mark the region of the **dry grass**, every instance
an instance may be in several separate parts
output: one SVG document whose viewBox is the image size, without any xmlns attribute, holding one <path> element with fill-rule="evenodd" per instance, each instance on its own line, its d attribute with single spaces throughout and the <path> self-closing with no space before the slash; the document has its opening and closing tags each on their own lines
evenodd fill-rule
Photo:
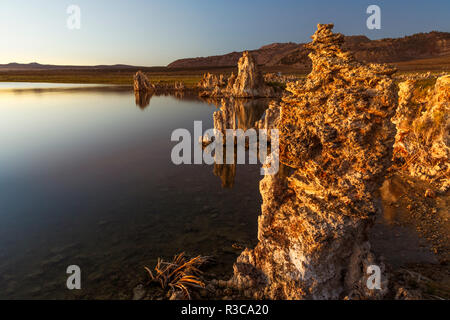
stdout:
<svg viewBox="0 0 450 320">
<path fill-rule="evenodd" d="M 173 84 L 176 82 L 182 81 L 187 88 L 193 88 L 202 78 L 203 74 L 208 72 L 216 74 L 222 74 L 229 76 L 232 72 L 237 73 L 237 67 L 215 67 L 193 68 L 142 67 L 133 67 L 116 69 L 107 66 L 99 68 L 81 67 L 77 68 L 35 69 L 0 69 L 0 82 L 39 82 L 62 83 L 112 84 L 127 85 L 132 86 L 134 74 L 139 70 L 143 71 L 149 78 L 151 82 L 162 84 Z M 306 72 L 288 67 L 277 66 L 275 67 L 261 67 L 262 73 L 271 72 L 282 72 L 286 74 L 304 75 Z"/>
<path fill-rule="evenodd" d="M 209 259 L 206 257 L 200 256 L 190 259 L 186 259 L 184 252 L 174 256 L 172 262 L 167 262 L 159 258 L 153 273 L 148 267 L 144 267 L 148 273 L 150 278 L 150 282 L 157 283 L 164 289 L 170 288 L 174 291 L 177 290 L 181 290 L 186 298 L 190 299 L 189 287 L 205 288 L 205 284 L 197 277 L 202 273 L 198 268 L 205 263 Z"/>
<path fill-rule="evenodd" d="M 96 84 L 133 85 L 133 77 L 136 70 L 130 71 L 95 71 L 89 70 L 83 71 L 57 70 L 49 70 L 45 71 L 39 70 L 34 70 L 30 71 L 0 71 L 0 81 L 5 82 L 37 82 L 60 83 L 77 83 Z M 182 81 L 186 87 L 190 88 L 195 86 L 201 78 L 201 73 L 193 74 L 154 72 L 145 72 L 151 82 L 163 84 L 173 84 L 177 81 Z"/>
</svg>

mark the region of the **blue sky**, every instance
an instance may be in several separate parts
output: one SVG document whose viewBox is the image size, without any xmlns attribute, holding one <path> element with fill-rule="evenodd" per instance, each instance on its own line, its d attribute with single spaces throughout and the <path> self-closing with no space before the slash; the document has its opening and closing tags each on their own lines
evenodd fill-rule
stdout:
<svg viewBox="0 0 450 320">
<path fill-rule="evenodd" d="M 396 37 L 435 30 L 450 32 L 450 0 L 399 0 L 393 1 L 321 0 L 311 1 L 221 0 L 153 0 L 108 1 L 104 0 L 0 0 L 0 64 L 12 62 L 26 63 L 35 61 L 41 63 L 87 65 L 102 64 L 165 65 L 178 58 L 214 55 L 247 49 L 254 49 L 273 42 L 308 42 L 318 23 L 335 23 L 335 31 L 348 35 L 364 34 L 373 39 Z M 381 7 L 381 30 L 369 30 L 366 26 L 366 9 L 372 3 Z M 69 30 L 65 24 L 69 15 L 65 12 L 70 4 L 78 5 L 81 10 L 81 30 Z"/>
</svg>

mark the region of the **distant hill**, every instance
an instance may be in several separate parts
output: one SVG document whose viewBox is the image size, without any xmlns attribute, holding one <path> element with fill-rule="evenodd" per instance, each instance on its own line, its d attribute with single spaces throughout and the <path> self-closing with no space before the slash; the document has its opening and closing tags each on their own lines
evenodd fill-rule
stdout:
<svg viewBox="0 0 450 320">
<path fill-rule="evenodd" d="M 31 63 L 25 64 L 16 63 L 0 64 L 0 70 L 36 70 L 129 70 L 146 69 L 144 70 L 153 69 L 163 69 L 166 67 L 149 67 L 126 65 L 122 64 L 110 65 L 81 66 L 73 65 L 55 65 L 41 64 L 35 62 Z"/>
<path fill-rule="evenodd" d="M 357 60 L 369 62 L 405 64 L 420 59 L 433 59 L 442 65 L 450 65 L 450 33 L 433 31 L 428 33 L 420 33 L 400 38 L 388 38 L 377 40 L 371 40 L 364 35 L 350 36 L 345 36 L 344 48 L 351 51 Z M 85 66 L 40 64 L 35 62 L 26 64 L 14 63 L 0 64 L 0 71 L 23 72 L 38 72 L 42 70 L 65 71 L 69 72 L 76 71 L 88 71 L 135 72 L 139 70 L 146 72 L 172 72 L 176 71 L 191 72 L 188 70 L 207 70 L 211 68 L 221 68 L 236 67 L 238 59 L 242 56 L 242 52 L 232 52 L 227 54 L 214 56 L 182 59 L 177 60 L 171 63 L 166 67 L 152 67 L 125 65 L 126 64 Z M 255 50 L 250 50 L 259 65 L 265 66 L 267 70 L 294 69 L 310 69 L 311 63 L 307 56 L 309 52 L 302 43 L 272 43 Z M 421 65 L 425 62 L 420 61 L 416 63 Z M 428 69 L 430 63 L 425 61 Z"/>
<path fill-rule="evenodd" d="M 344 48 L 352 52 L 357 60 L 368 62 L 389 63 L 406 61 L 418 59 L 439 57 L 450 54 L 450 33 L 433 31 L 428 33 L 420 33 L 400 38 L 388 38 L 377 40 L 371 40 L 365 36 L 361 35 L 353 36 L 345 36 Z M 249 50 L 253 55 L 259 65 L 268 66 L 288 66 L 298 68 L 308 68 L 311 62 L 307 56 L 309 52 L 305 47 L 303 43 L 291 43 L 275 43 L 267 45 L 255 50 Z M 169 68 L 191 68 L 222 67 L 235 66 L 242 52 L 233 52 L 223 55 L 182 59 L 176 60 L 168 65 Z"/>
</svg>

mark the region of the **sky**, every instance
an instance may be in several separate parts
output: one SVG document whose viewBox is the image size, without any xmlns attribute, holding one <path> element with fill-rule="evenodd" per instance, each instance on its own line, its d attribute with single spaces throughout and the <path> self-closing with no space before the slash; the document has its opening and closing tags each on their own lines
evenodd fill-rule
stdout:
<svg viewBox="0 0 450 320">
<path fill-rule="evenodd" d="M 317 0 L 313 1 L 291 0 L 239 0 L 146 0 L 108 1 L 102 0 L 0 0 L 0 64 L 13 62 L 24 63 L 35 62 L 46 64 L 79 65 L 122 64 L 145 66 L 162 66 L 180 58 L 216 55 L 248 49 L 255 49 L 272 42 L 308 42 L 318 23 L 335 23 L 334 31 L 349 35 L 365 35 L 372 39 L 395 37 L 436 30 L 450 32 L 450 0 L 390 0 L 382 1 L 368 0 Z M 367 7 L 374 4 L 381 8 L 381 29 L 369 30 L 365 24 L 369 16 L 366 12 Z M 71 4 L 80 7 L 80 29 L 69 29 L 66 22 L 71 15 L 66 11 Z"/>
</svg>

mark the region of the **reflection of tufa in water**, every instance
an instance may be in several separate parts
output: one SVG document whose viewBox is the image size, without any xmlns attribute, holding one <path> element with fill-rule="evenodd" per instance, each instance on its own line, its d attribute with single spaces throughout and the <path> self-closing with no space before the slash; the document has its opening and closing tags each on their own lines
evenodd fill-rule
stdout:
<svg viewBox="0 0 450 320">
<path fill-rule="evenodd" d="M 209 100 L 209 102 L 221 107 L 218 111 L 214 112 L 213 118 L 214 120 L 214 128 L 221 131 L 224 135 L 226 129 L 243 129 L 241 130 L 255 129 L 255 125 L 261 118 L 267 108 L 269 101 L 268 99 L 254 99 L 250 100 L 244 99 L 239 99 L 229 98 L 231 99 Z M 223 188 L 232 188 L 234 184 L 234 180 L 236 175 L 236 145 L 235 148 L 234 156 L 235 160 L 233 164 L 215 163 L 213 173 L 221 179 Z M 210 142 L 209 137 L 203 137 L 202 142 L 205 146 Z M 248 150 L 248 143 L 246 140 L 246 147 Z M 224 150 L 224 154 L 226 154 L 226 150 Z"/>
<path fill-rule="evenodd" d="M 196 95 L 192 94 L 192 92 L 188 92 L 181 90 L 177 91 L 169 90 L 160 90 L 157 88 L 153 91 L 135 91 L 135 103 L 139 108 L 143 110 L 149 106 L 151 98 L 155 96 L 169 96 L 174 98 L 178 100 L 187 101 L 201 102 L 205 101 L 201 99 Z"/>
<path fill-rule="evenodd" d="M 138 107 L 143 110 L 149 106 L 151 98 L 153 95 L 153 93 L 146 91 L 135 91 L 135 102 Z"/>
<path fill-rule="evenodd" d="M 269 103 L 270 99 L 236 99 L 232 98 L 226 99 L 224 98 L 220 100 L 208 100 L 209 103 L 212 103 L 221 108 L 213 114 L 214 123 L 214 128 L 219 130 L 224 133 L 226 129 L 239 129 L 246 130 L 255 128 L 255 123 L 260 120 L 266 109 Z"/>
<path fill-rule="evenodd" d="M 220 178 L 222 183 L 222 188 L 231 188 L 235 185 L 234 184 L 236 173 L 236 164 L 219 164 L 215 163 L 213 171 L 214 175 Z"/>
</svg>

